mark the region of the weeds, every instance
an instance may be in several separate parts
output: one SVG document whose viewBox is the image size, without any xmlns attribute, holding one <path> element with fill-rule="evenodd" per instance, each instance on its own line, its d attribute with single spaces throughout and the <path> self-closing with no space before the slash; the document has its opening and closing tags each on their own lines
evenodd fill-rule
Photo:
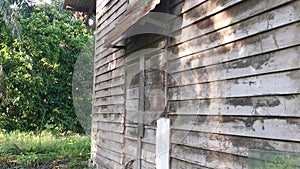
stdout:
<svg viewBox="0 0 300 169">
<path fill-rule="evenodd" d="M 54 135 L 49 132 L 43 132 L 38 135 L 33 133 L 12 132 L 8 134 L 0 133 L 0 165 L 2 169 L 9 168 L 16 168 L 20 169 L 35 168 L 48 169 L 57 168 L 63 168 L 67 169 L 70 168 L 79 169 L 88 168 L 87 162 L 90 156 L 90 138 L 87 136 L 82 136 L 77 134 L 61 135 Z"/>
</svg>

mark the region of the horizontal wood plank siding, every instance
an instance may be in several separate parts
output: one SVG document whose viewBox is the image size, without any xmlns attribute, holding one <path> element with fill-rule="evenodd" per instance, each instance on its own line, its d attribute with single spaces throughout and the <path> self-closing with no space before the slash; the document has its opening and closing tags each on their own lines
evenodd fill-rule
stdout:
<svg viewBox="0 0 300 169">
<path fill-rule="evenodd" d="M 225 168 L 240 169 L 249 169 L 249 154 L 254 149 L 300 153 L 300 5 L 300 0 L 169 0 L 167 8 L 169 14 L 179 17 L 169 22 L 169 38 L 160 35 L 146 34 L 130 37 L 126 41 L 127 50 L 104 47 L 105 38 L 114 29 L 118 19 L 134 1 L 120 0 L 97 1 L 97 21 L 95 34 L 94 93 L 94 107 L 92 127 L 93 151 L 93 159 L 99 168 L 120 169 L 133 162 L 132 166 L 136 166 L 139 140 L 141 143 L 141 162 L 142 168 L 155 168 L 156 121 L 164 110 L 152 109 L 146 106 L 152 106 L 149 100 L 153 91 L 161 91 L 162 99 L 155 99 L 156 107 L 165 106 L 171 120 L 171 169 L 221 169 Z M 143 138 L 139 139 L 139 126 L 140 122 L 139 116 L 141 103 L 145 104 L 143 113 L 145 126 Z M 140 82 L 141 65 L 144 65 L 144 82 Z M 161 0 L 161 4 L 153 11 L 160 11 L 167 0 Z M 139 58 L 144 58 L 143 64 Z"/>
<path fill-rule="evenodd" d="M 104 48 L 103 44 L 107 34 L 113 29 L 119 17 L 127 8 L 127 0 L 105 0 L 103 1 L 97 1 L 96 31 L 95 32 L 95 51 L 94 74 L 94 107 L 92 128 L 93 134 L 92 133 L 93 146 L 92 159 L 99 169 L 105 168 L 109 169 L 118 168 L 122 168 L 124 165 L 124 156 L 122 151 L 124 142 L 124 120 L 125 116 L 124 103 L 125 103 L 124 96 L 125 93 L 124 88 L 125 81 L 124 72 L 124 50 L 120 49 Z"/>
<path fill-rule="evenodd" d="M 196 5 L 187 0 L 181 0 L 171 2 L 170 13 L 182 18 L 182 22 L 172 23 L 171 40 L 168 44 L 168 72 L 170 76 L 168 84 L 168 109 L 172 123 L 172 129 L 171 168 L 248 168 L 249 161 L 248 157 L 251 150 L 257 149 L 300 153 L 300 115 L 299 111 L 300 77 L 300 39 L 298 31 L 300 27 L 300 1 L 290 0 L 275 0 L 270 1 L 250 0 L 244 1 L 234 0 L 200 1 Z"/>
</svg>

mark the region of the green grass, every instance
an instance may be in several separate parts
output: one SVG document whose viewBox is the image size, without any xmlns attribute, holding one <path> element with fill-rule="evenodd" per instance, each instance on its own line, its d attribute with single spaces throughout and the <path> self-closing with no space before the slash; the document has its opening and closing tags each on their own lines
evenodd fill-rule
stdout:
<svg viewBox="0 0 300 169">
<path fill-rule="evenodd" d="M 69 135 L 65 136 L 58 136 L 54 135 L 49 132 L 43 132 L 39 135 L 32 133 L 11 132 L 13 133 L 6 134 L 0 133 L 0 163 L 1 169 L 10 168 L 27 169 L 36 168 L 47 169 L 45 168 L 69 169 L 79 169 L 88 168 L 87 162 L 90 157 L 90 138 L 87 136 L 83 136 L 76 134 Z"/>
</svg>

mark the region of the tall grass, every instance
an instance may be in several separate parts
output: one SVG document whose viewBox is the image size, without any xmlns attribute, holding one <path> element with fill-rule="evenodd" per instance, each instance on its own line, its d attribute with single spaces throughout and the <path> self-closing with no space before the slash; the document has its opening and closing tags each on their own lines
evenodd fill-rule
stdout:
<svg viewBox="0 0 300 169">
<path fill-rule="evenodd" d="M 60 168 L 87 168 L 87 162 L 90 156 L 90 138 L 86 136 L 75 134 L 65 136 L 61 135 L 54 135 L 49 132 L 41 132 L 40 134 L 28 133 L 24 133 L 16 131 L 8 134 L 0 133 L 0 166 L 3 168 L 15 167 L 18 168 L 51 168 L 55 167 Z"/>
</svg>

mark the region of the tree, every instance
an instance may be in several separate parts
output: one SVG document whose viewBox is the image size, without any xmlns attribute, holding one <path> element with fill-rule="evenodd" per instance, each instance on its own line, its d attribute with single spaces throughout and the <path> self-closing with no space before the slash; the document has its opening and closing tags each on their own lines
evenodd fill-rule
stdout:
<svg viewBox="0 0 300 169">
<path fill-rule="evenodd" d="M 9 32 L 5 24 L 3 19 L 0 20 L 1 34 L 0 44 L 1 48 L 1 56 L 0 60 L 3 68 L 3 82 L 2 84 L 3 94 L 1 106 L 2 108 L 0 116 L 0 126 L 7 131 L 16 130 L 30 130 L 34 131 L 49 128 L 54 128 L 60 131 L 68 131 L 83 132 L 75 113 L 72 100 L 72 78 L 74 67 L 77 57 L 81 50 L 86 44 L 87 40 L 91 37 L 91 33 L 79 20 L 72 20 L 73 12 L 60 12 L 55 6 L 38 5 L 33 8 L 29 18 L 22 15 L 17 15 L 17 19 L 20 29 L 20 39 L 16 39 Z M 2 35 L 3 29 L 6 33 Z"/>
<path fill-rule="evenodd" d="M 2 17 L 4 22 L 13 34 L 11 34 L 17 38 L 20 38 L 20 32 L 19 28 L 18 23 L 15 17 L 17 12 L 21 16 L 25 17 L 29 17 L 34 7 L 34 2 L 31 0 L 1 0 L 0 3 L 0 13 Z"/>
</svg>

